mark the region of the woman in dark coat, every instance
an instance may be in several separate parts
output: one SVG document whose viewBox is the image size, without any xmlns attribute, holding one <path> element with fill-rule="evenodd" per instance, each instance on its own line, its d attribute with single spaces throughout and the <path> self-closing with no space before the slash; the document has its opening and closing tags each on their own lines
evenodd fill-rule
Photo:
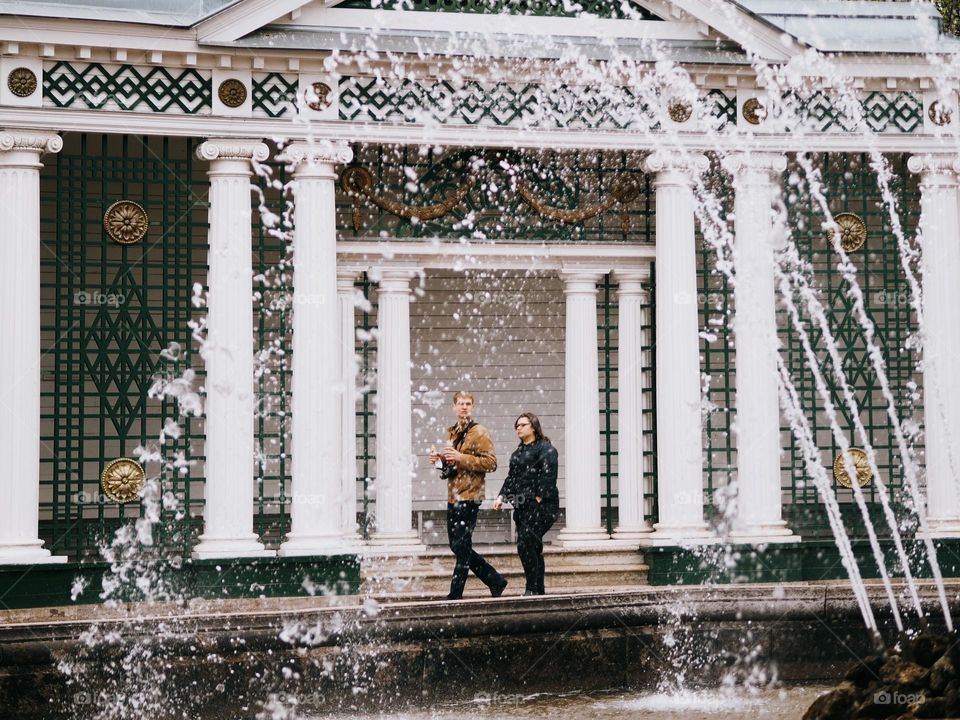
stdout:
<svg viewBox="0 0 960 720">
<path fill-rule="evenodd" d="M 516 525 L 518 553 L 523 566 L 526 580 L 526 595 L 545 595 L 544 582 L 543 537 L 557 519 L 559 512 L 559 494 L 557 486 L 558 452 L 544 434 L 537 416 L 531 413 L 523 413 L 516 419 L 515 428 L 520 444 L 511 456 L 508 474 L 493 505 L 494 510 L 502 509 L 504 502 L 510 502 L 514 508 L 514 520 Z"/>
</svg>

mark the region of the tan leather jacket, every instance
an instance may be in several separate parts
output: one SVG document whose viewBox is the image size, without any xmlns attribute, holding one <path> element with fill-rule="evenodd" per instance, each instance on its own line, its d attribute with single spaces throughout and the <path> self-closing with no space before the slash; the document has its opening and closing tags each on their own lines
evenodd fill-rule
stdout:
<svg viewBox="0 0 960 720">
<path fill-rule="evenodd" d="M 448 503 L 454 503 L 460 501 L 483 502 L 485 495 L 485 474 L 496 470 L 497 462 L 492 438 L 488 430 L 480 424 L 475 424 L 468 432 L 459 450 L 465 456 L 457 465 L 457 474 L 452 480 L 448 480 Z M 448 437 L 452 443 L 458 434 L 458 425 L 448 428 Z"/>
</svg>

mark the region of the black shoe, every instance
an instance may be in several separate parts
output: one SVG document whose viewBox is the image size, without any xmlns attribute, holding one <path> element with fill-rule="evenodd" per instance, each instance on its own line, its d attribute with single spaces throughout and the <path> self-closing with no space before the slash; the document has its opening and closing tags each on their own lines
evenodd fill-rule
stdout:
<svg viewBox="0 0 960 720">
<path fill-rule="evenodd" d="M 538 592 L 533 590 L 527 590 L 522 594 L 525 596 L 535 596 L 540 594 L 542 594 Z"/>
<path fill-rule="evenodd" d="M 449 594 L 444 598 L 447 600 L 453 601 L 460 600 L 462 599 L 462 595 L 457 595 Z"/>
<path fill-rule="evenodd" d="M 505 578 L 501 578 L 501 582 L 497 583 L 494 583 L 489 586 L 490 592 L 492 597 L 500 597 L 504 591 L 508 583 L 508 582 Z"/>
</svg>

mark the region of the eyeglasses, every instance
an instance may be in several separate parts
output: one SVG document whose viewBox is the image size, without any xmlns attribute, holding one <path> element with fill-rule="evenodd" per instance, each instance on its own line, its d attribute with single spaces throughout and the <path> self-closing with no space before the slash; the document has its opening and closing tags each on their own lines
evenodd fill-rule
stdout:
<svg viewBox="0 0 960 720">
<path fill-rule="evenodd" d="M 524 427 L 532 425 L 528 422 L 524 422 L 522 423 L 518 423 L 515 425 L 515 429 L 519 429 L 520 427 Z"/>
</svg>

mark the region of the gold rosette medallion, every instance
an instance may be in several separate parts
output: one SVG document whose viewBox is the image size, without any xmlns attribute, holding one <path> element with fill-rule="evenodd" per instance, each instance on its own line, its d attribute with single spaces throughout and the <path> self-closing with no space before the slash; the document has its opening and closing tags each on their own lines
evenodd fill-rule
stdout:
<svg viewBox="0 0 960 720">
<path fill-rule="evenodd" d="M 852 446 L 849 450 L 849 455 L 855 469 L 858 483 L 861 488 L 867 486 L 871 482 L 872 476 L 867 456 L 864 450 Z M 851 479 L 846 469 L 842 453 L 835 458 L 833 468 L 834 476 L 838 484 L 849 489 L 853 487 Z"/>
<path fill-rule="evenodd" d="M 143 207 L 136 203 L 128 200 L 122 200 L 112 204 L 105 212 L 103 222 L 105 230 L 110 238 L 119 244 L 126 245 L 134 244 L 142 240 L 147 234 L 149 223 L 149 219 Z"/>
<path fill-rule="evenodd" d="M 136 461 L 130 458 L 122 457 L 114 460 L 107 464 L 101 475 L 101 487 L 104 493 L 109 499 L 121 504 L 128 503 L 138 499 L 139 494 L 145 483 L 145 473 L 143 467 Z"/>
</svg>

